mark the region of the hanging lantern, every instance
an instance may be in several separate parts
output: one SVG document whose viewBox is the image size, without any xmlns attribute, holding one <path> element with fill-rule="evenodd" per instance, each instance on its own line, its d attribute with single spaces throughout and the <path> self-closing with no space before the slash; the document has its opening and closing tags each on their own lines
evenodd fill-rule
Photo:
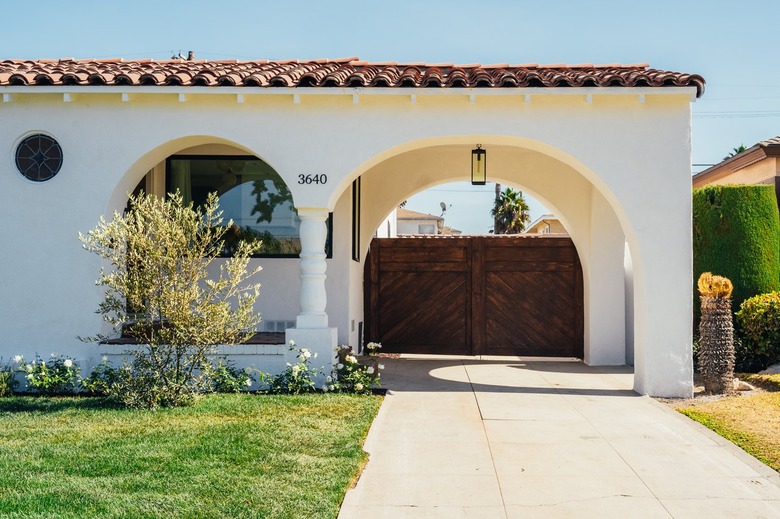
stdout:
<svg viewBox="0 0 780 519">
<path fill-rule="evenodd" d="M 471 172 L 471 181 L 472 185 L 486 185 L 486 150 L 482 149 L 481 145 L 478 144 L 476 148 L 472 150 L 471 155 L 472 159 Z"/>
</svg>

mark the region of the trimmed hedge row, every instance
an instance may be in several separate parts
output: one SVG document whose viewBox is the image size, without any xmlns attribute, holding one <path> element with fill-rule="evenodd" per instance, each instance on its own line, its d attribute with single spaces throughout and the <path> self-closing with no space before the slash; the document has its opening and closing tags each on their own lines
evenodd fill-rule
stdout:
<svg viewBox="0 0 780 519">
<path fill-rule="evenodd" d="M 745 342 L 749 347 L 751 355 L 743 367 L 743 371 L 758 371 L 780 361 L 780 293 L 775 292 L 761 294 L 745 300 L 736 314 L 738 323 Z"/>
<path fill-rule="evenodd" d="M 744 300 L 758 294 L 780 290 L 780 220 L 774 186 L 766 185 L 713 185 L 693 190 L 693 268 L 695 281 L 704 272 L 709 272 L 729 278 L 733 282 L 734 288 L 732 309 L 737 310 Z M 695 288 L 694 321 L 696 330 L 700 319 L 700 305 Z"/>
</svg>

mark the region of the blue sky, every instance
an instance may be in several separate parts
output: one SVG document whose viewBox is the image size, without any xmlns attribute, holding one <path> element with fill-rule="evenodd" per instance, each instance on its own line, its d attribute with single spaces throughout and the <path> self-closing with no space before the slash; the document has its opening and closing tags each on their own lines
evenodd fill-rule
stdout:
<svg viewBox="0 0 780 519">
<path fill-rule="evenodd" d="M 307 59 L 355 56 L 371 61 L 415 61 L 469 63 L 648 63 L 655 68 L 701 74 L 707 81 L 706 94 L 693 105 L 693 164 L 711 164 L 720 161 L 734 146 L 751 144 L 780 134 L 780 61 L 776 56 L 777 22 L 780 18 L 780 1 L 654 0 L 645 3 L 632 0 L 547 0 L 540 2 L 497 0 L 465 1 L 457 0 L 327 1 L 137 0 L 121 2 L 110 0 L 4 0 L 3 27 L 0 33 L 0 59 L 77 58 L 169 58 L 172 52 L 193 50 L 199 59 Z M 480 197 L 467 185 L 442 186 L 410 202 L 410 209 L 440 214 L 439 201 L 451 204 L 446 223 L 470 232 L 486 232 L 492 187 L 487 185 Z M 543 208 L 533 206 L 534 218 Z"/>
</svg>

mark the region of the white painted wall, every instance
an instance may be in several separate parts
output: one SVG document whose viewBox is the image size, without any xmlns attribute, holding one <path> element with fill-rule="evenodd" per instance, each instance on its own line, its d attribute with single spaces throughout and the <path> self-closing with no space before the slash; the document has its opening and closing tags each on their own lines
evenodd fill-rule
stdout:
<svg viewBox="0 0 780 519">
<path fill-rule="evenodd" d="M 397 234 L 421 234 L 436 235 L 438 230 L 437 224 L 438 220 L 434 217 L 427 219 L 401 220 L 397 222 Z"/>
<path fill-rule="evenodd" d="M 0 90 L 14 93 L 11 102 L 0 104 L 0 213 L 5 254 L 1 256 L 0 324 L 5 335 L 0 354 L 66 351 L 80 357 L 97 357 L 94 346 L 82 345 L 73 337 L 100 329 L 94 311 L 101 294 L 93 285 L 99 262 L 81 250 L 75 235 L 94 226 L 100 213 L 123 207 L 126 195 L 147 171 L 172 154 L 194 146 L 223 144 L 264 159 L 287 181 L 299 209 L 336 210 L 337 241 L 333 260 L 328 260 L 327 282 L 329 325 L 338 327 L 338 341 L 356 341 L 350 325 L 362 307 L 358 280 L 363 270 L 350 259 L 349 186 L 358 175 L 364 175 L 363 248 L 383 218 L 403 199 L 433 184 L 469 178 L 469 150 L 478 142 L 490 153 L 490 180 L 522 187 L 557 213 L 570 231 L 583 263 L 587 312 L 586 349 L 591 363 L 614 363 L 626 320 L 615 280 L 622 275 L 622 251 L 616 259 L 617 242 L 624 237 L 631 247 L 633 263 L 636 389 L 642 393 L 685 396 L 691 393 L 691 366 L 690 105 L 693 88 L 586 89 L 476 90 L 461 94 L 451 89 L 425 90 L 413 105 L 404 89 L 297 89 L 301 103 L 293 104 L 292 90 L 263 91 L 263 95 L 245 94 L 241 105 L 228 90 L 185 88 L 135 90 L 130 102 L 121 102 L 120 89 L 105 86 L 86 93 L 76 87 L 6 87 Z M 66 159 L 61 173 L 48 183 L 36 184 L 24 180 L 13 167 L 13 151 L 18 140 L 33 130 L 48 133 L 60 142 Z M 261 310 L 267 315 L 286 315 L 297 305 L 293 262 L 267 265 L 262 300 L 276 303 Z M 327 174 L 328 184 L 298 185 L 298 174 Z M 62 91 L 72 92 L 72 102 L 63 102 Z M 179 102 L 178 92 L 187 93 L 186 102 Z"/>
<path fill-rule="evenodd" d="M 626 364 L 634 366 L 634 299 L 633 276 L 633 268 L 630 249 L 627 243 L 625 245 L 624 260 L 625 282 L 626 318 Z"/>
<path fill-rule="evenodd" d="M 392 238 L 397 237 L 398 232 L 397 217 L 397 209 L 393 209 L 389 215 L 378 226 L 376 230 L 375 236 L 381 238 Z"/>
</svg>

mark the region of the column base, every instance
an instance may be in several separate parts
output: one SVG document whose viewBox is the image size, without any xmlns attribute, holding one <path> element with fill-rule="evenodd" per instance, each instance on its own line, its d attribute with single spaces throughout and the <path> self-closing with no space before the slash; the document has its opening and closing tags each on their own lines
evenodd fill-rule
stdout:
<svg viewBox="0 0 780 519">
<path fill-rule="evenodd" d="M 310 361 L 309 365 L 313 368 L 322 370 L 322 374 L 316 378 L 316 382 L 318 386 L 324 383 L 326 376 L 330 375 L 335 363 L 337 340 L 337 328 L 329 328 L 291 328 L 286 330 L 286 343 L 289 345 L 290 340 L 293 340 L 299 349 L 305 348 L 312 352 L 312 354 L 317 354 L 317 358 Z M 287 351 L 285 354 L 285 361 L 291 364 L 298 362 L 296 351 Z"/>
<path fill-rule="evenodd" d="M 302 314 L 297 316 L 296 321 L 296 329 L 328 329 L 328 316 L 325 312 L 320 314 Z"/>
</svg>

